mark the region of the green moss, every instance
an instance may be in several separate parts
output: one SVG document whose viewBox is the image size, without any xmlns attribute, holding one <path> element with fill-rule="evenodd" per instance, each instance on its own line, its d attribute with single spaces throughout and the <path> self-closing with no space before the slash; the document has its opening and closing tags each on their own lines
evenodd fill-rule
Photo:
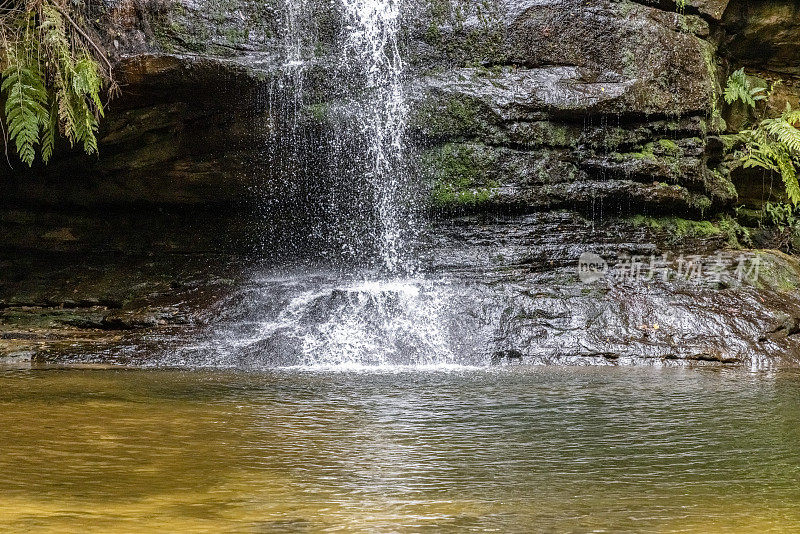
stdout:
<svg viewBox="0 0 800 534">
<path fill-rule="evenodd" d="M 655 160 L 654 145 L 653 143 L 647 143 L 640 150 L 636 152 L 626 153 L 620 154 L 623 158 L 627 157 L 635 159 L 640 159 Z"/>
<path fill-rule="evenodd" d="M 702 55 L 707 71 L 709 83 L 709 107 L 712 117 L 719 113 L 718 106 L 718 102 L 722 91 L 718 76 L 718 71 L 715 57 L 716 53 L 716 48 L 705 40 L 698 39 L 700 51 Z"/>
<path fill-rule="evenodd" d="M 447 104 L 446 113 L 451 121 L 464 131 L 474 131 L 477 115 L 475 108 L 463 99 L 453 98 Z"/>
<path fill-rule="evenodd" d="M 581 143 L 582 129 L 574 125 L 570 125 L 548 121 L 532 121 L 518 124 L 509 135 L 510 139 L 512 143 L 529 147 L 537 147 L 541 146 L 552 147 L 566 147 L 577 148 Z"/>
<path fill-rule="evenodd" d="M 602 140 L 599 143 L 590 139 L 585 139 L 586 143 L 598 148 L 605 150 L 603 151 L 613 150 L 629 142 L 631 136 L 631 132 L 629 129 L 618 127 L 603 128 Z"/>
<path fill-rule="evenodd" d="M 252 36 L 267 38 L 273 35 L 273 27 L 276 23 L 276 4 L 270 0 L 263 2 L 252 3 L 233 0 L 207 0 L 196 6 L 180 2 L 166 2 L 170 5 L 156 17 L 152 21 L 156 44 L 166 51 L 190 51 L 200 53 L 211 53 L 223 56 L 235 54 L 234 48 L 239 47 L 250 40 Z"/>
<path fill-rule="evenodd" d="M 758 260 L 758 286 L 780 291 L 796 291 L 800 286 L 800 266 L 795 258 L 776 251 L 760 251 L 755 253 Z"/>
<path fill-rule="evenodd" d="M 719 109 L 714 109 L 710 118 L 710 124 L 708 125 L 711 132 L 724 132 L 727 128 L 727 124 L 724 118 L 723 118 Z"/>
<path fill-rule="evenodd" d="M 718 169 L 714 169 L 709 172 L 705 181 L 706 190 L 714 197 L 722 201 L 730 201 L 738 199 L 738 192 L 735 186 L 726 174 L 724 174 Z"/>
<path fill-rule="evenodd" d="M 660 139 L 660 140 L 643 145 L 640 150 L 633 152 L 621 153 L 617 153 L 612 156 L 616 161 L 623 162 L 630 159 L 639 160 L 647 160 L 666 167 L 670 169 L 672 179 L 677 180 L 682 176 L 683 172 L 681 168 L 681 164 L 683 155 L 683 149 L 674 141 L 667 139 Z"/>
<path fill-rule="evenodd" d="M 624 18 L 628 18 L 629 14 L 637 7 L 634 3 L 628 0 L 624 0 L 619 3 L 619 12 Z"/>
<path fill-rule="evenodd" d="M 700 17 L 695 15 L 684 15 L 681 24 L 686 32 L 696 35 L 708 35 L 710 27 L 707 21 Z"/>
<path fill-rule="evenodd" d="M 690 196 L 689 203 L 690 207 L 700 211 L 702 214 L 712 206 L 712 202 L 706 195 L 700 194 L 695 194 Z"/>
<path fill-rule="evenodd" d="M 227 42 L 235 46 L 247 42 L 249 35 L 249 30 L 242 28 L 227 28 L 224 32 L 224 36 Z"/>
<path fill-rule="evenodd" d="M 432 202 L 434 206 L 442 208 L 451 208 L 461 206 L 475 206 L 489 201 L 495 194 L 498 184 L 494 183 L 489 183 L 487 187 L 466 189 L 460 189 L 458 184 L 440 184 L 432 191 Z"/>
<path fill-rule="evenodd" d="M 713 221 L 707 220 L 692 220 L 676 217 L 653 217 L 638 215 L 629 219 L 632 224 L 649 228 L 654 231 L 665 234 L 671 243 L 678 243 L 687 238 L 705 239 L 714 238 L 723 239 L 730 248 L 739 248 L 743 245 L 750 245 L 750 236 L 748 231 L 740 226 L 731 216 L 724 215 Z"/>
<path fill-rule="evenodd" d="M 428 43 L 433 44 L 439 44 L 442 40 L 442 34 L 438 24 L 432 20 L 426 30 L 424 38 Z"/>
<path fill-rule="evenodd" d="M 503 46 L 503 25 L 500 19 L 498 6 L 494 0 L 428 0 L 427 5 L 427 26 L 422 29 L 425 41 L 445 53 L 452 62 L 458 65 L 477 66 L 484 64 L 502 64 Z M 468 19 L 475 20 L 477 24 L 464 24 Z"/>
<path fill-rule="evenodd" d="M 499 183 L 495 180 L 487 178 L 487 172 L 496 165 L 496 158 L 491 152 L 479 145 L 450 143 L 442 146 L 426 154 L 423 163 L 432 185 L 431 192 L 431 203 L 437 207 L 453 207 L 477 205 L 490 200 L 496 193 Z"/>
<path fill-rule="evenodd" d="M 677 154 L 680 150 L 678 146 L 674 141 L 666 139 L 662 139 L 658 141 L 658 142 L 661 147 L 668 152 L 673 154 Z"/>
<path fill-rule="evenodd" d="M 330 114 L 330 104 L 325 102 L 321 103 L 305 105 L 305 111 L 307 114 L 313 121 L 321 123 L 327 122 Z"/>
<path fill-rule="evenodd" d="M 746 228 L 740 225 L 738 221 L 729 215 L 722 215 L 717 221 L 717 225 L 723 234 L 727 239 L 728 246 L 732 248 L 741 248 L 744 246 L 752 246 L 752 241 L 750 231 Z"/>
<path fill-rule="evenodd" d="M 479 110 L 480 102 L 462 96 L 458 97 L 454 96 L 443 101 L 438 99 L 430 99 L 422 104 L 410 121 L 410 126 L 420 130 L 428 136 L 446 138 L 464 138 L 476 136 L 480 132 L 482 124 L 479 120 Z"/>
<path fill-rule="evenodd" d="M 662 217 L 658 218 L 640 215 L 637 215 L 630 220 L 635 226 L 645 226 L 657 231 L 662 231 L 679 238 L 690 237 L 708 238 L 721 235 L 721 230 L 710 221 L 705 220 L 697 221 L 685 219 L 677 217 Z"/>
</svg>

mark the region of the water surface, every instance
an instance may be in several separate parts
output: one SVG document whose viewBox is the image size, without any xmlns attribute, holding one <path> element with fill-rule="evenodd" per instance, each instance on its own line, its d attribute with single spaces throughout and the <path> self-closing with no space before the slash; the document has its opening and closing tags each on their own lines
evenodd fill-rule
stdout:
<svg viewBox="0 0 800 534">
<path fill-rule="evenodd" d="M 229 372 L 121 369 L 11 369 L 0 373 L 0 529 L 44 531 L 140 531 L 144 529 L 203 532 L 441 531 L 751 532 L 800 531 L 800 375 L 788 372 L 757 374 L 690 369 L 511 367 L 492 370 L 434 370 Z"/>
</svg>

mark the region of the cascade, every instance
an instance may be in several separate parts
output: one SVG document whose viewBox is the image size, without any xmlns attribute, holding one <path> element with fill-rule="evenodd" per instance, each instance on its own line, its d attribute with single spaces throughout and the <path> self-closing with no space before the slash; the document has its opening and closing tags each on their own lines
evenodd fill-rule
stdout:
<svg viewBox="0 0 800 534">
<path fill-rule="evenodd" d="M 337 367 L 398 365 L 442 365 L 455 361 L 444 323 L 449 305 L 447 284 L 422 278 L 414 244 L 421 221 L 414 211 L 412 174 L 406 162 L 405 129 L 408 108 L 403 89 L 403 61 L 399 49 L 400 11 L 397 0 L 341 0 L 342 31 L 331 129 L 327 143 L 333 154 L 329 172 L 335 176 L 333 190 L 323 202 L 330 239 L 339 244 L 340 255 L 332 269 L 305 268 L 289 273 L 259 272 L 242 291 L 222 305 L 221 327 L 208 339 L 178 353 L 176 364 L 246 367 L 272 366 Z M 286 0 L 284 22 L 283 99 L 281 110 L 296 114 L 304 107 L 303 78 L 307 70 L 306 50 L 312 49 L 305 24 L 309 19 L 306 0 Z M 293 158 L 293 173 L 306 163 L 297 143 L 302 142 L 301 125 L 290 119 L 291 131 L 280 140 L 279 150 Z M 295 177 L 290 174 L 282 179 L 290 188 Z"/>
<path fill-rule="evenodd" d="M 372 193 L 376 224 L 374 229 L 376 250 L 382 267 L 390 273 L 414 270 L 413 258 L 408 249 L 409 232 L 414 228 L 413 213 L 409 206 L 403 204 L 404 194 L 408 192 L 409 178 L 404 159 L 404 140 L 407 109 L 402 83 L 403 63 L 398 46 L 399 24 L 399 8 L 397 0 L 343 0 L 346 33 L 342 53 L 342 69 L 354 73 L 361 83 L 366 100 L 352 89 L 347 111 L 365 141 L 365 166 L 355 169 L 367 177 Z"/>
</svg>

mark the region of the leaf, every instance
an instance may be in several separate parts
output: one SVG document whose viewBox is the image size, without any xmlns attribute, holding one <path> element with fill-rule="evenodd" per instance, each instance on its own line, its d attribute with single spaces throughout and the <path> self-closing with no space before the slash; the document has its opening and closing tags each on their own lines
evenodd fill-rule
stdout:
<svg viewBox="0 0 800 534">
<path fill-rule="evenodd" d="M 4 80 L 0 86 L 6 95 L 5 112 L 9 135 L 21 160 L 31 167 L 35 157 L 35 146 L 39 141 L 40 125 L 47 120 L 48 114 L 45 108 L 47 104 L 47 94 L 44 84 L 44 78 L 38 63 L 38 59 L 27 53 L 25 49 L 21 48 L 7 50 L 9 66 L 3 73 Z"/>
<path fill-rule="evenodd" d="M 725 102 L 729 104 L 740 101 L 750 108 L 755 108 L 757 101 L 766 99 L 766 95 L 762 94 L 766 89 L 762 87 L 753 87 L 743 68 L 741 68 L 730 75 L 727 82 L 723 95 Z"/>
<path fill-rule="evenodd" d="M 48 112 L 48 118 L 47 122 L 43 127 L 42 144 L 41 151 L 42 159 L 46 164 L 50 159 L 54 150 L 58 119 L 58 111 L 55 96 L 52 96 L 51 101 L 50 108 Z"/>
<path fill-rule="evenodd" d="M 787 195 L 793 206 L 797 206 L 800 202 L 800 185 L 797 178 L 796 170 L 790 157 L 786 154 L 781 154 L 777 161 L 778 166 L 784 183 Z"/>
<path fill-rule="evenodd" d="M 800 152 L 800 131 L 791 124 L 782 118 L 776 119 L 768 119 L 763 122 L 764 127 L 771 136 L 780 143 L 786 146 L 791 152 Z"/>
<path fill-rule="evenodd" d="M 67 138 L 71 145 L 79 144 L 87 153 L 96 153 L 98 120 L 104 113 L 100 92 L 104 83 L 103 74 L 96 60 L 80 37 L 67 22 L 61 9 L 74 9 L 78 2 L 68 2 L 59 7 L 51 0 L 41 2 L 17 2 L 28 9 L 10 21 L 0 20 L 0 25 L 5 24 L 14 29 L 4 44 L 4 54 L 0 60 L 4 68 L 0 82 L 0 92 L 4 97 L 3 110 L 8 134 L 20 157 L 26 164 L 32 165 L 40 141 L 42 158 L 46 163 L 52 157 L 56 135 L 60 133 Z"/>
</svg>

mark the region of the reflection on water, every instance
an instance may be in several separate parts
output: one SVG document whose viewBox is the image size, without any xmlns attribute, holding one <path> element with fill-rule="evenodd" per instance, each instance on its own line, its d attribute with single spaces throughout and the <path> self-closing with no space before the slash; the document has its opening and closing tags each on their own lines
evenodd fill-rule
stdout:
<svg viewBox="0 0 800 534">
<path fill-rule="evenodd" d="M 791 373 L 766 375 L 673 369 L 550 368 L 507 368 L 491 371 L 322 373 L 300 372 L 240 373 L 124 370 L 7 370 L 0 375 L 0 529 L 43 531 L 139 531 L 143 529 L 188 530 L 195 532 L 441 531 L 456 530 L 618 532 L 798 531 L 800 518 L 800 376 Z"/>
</svg>

